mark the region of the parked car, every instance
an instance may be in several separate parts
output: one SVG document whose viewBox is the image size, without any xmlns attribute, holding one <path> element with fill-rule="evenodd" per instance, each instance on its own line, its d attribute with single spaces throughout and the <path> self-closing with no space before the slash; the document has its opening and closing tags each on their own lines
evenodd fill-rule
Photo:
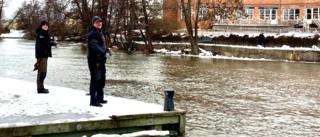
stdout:
<svg viewBox="0 0 320 137">
<path fill-rule="evenodd" d="M 294 28 L 303 28 L 303 26 L 298 24 L 294 24 Z"/>
<path fill-rule="evenodd" d="M 309 28 L 317 28 L 319 27 L 315 24 L 311 24 L 310 23 Z"/>
<path fill-rule="evenodd" d="M 204 37 L 200 40 L 204 43 L 211 43 L 212 42 L 212 38 L 208 37 Z"/>
</svg>

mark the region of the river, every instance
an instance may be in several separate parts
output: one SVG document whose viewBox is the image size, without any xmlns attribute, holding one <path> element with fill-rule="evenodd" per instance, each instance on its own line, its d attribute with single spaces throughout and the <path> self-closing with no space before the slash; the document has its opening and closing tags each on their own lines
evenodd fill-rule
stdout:
<svg viewBox="0 0 320 137">
<path fill-rule="evenodd" d="M 163 105 L 164 101 L 163 89 L 175 89 L 174 99 L 176 108 L 187 110 L 187 136 L 310 136 L 320 136 L 320 101 L 319 97 L 320 73 L 320 63 L 308 63 L 272 61 L 246 61 L 215 59 L 183 56 L 153 55 L 148 55 L 133 53 L 115 52 L 107 61 L 107 69 L 105 94 L 115 96 L 134 99 Z M 48 74 L 45 83 L 51 85 L 78 89 L 88 91 L 90 78 L 86 58 L 86 51 L 83 51 L 79 45 L 72 43 L 63 43 L 61 48 L 53 48 L 53 57 L 48 60 Z M 36 60 L 34 56 L 34 41 L 11 39 L 0 40 L 0 77 L 4 77 L 35 82 L 36 78 L 36 72 L 32 72 L 33 66 Z"/>
</svg>

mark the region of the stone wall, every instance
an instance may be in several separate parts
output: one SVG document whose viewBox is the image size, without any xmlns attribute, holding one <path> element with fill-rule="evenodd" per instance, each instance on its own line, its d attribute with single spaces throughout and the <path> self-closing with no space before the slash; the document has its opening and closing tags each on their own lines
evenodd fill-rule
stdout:
<svg viewBox="0 0 320 137">
<path fill-rule="evenodd" d="M 220 55 L 231 57 L 239 57 L 248 58 L 259 59 L 263 58 L 266 59 L 279 60 L 300 61 L 304 61 L 319 62 L 320 60 L 320 51 L 316 51 L 310 50 L 311 51 L 301 50 L 288 50 L 278 49 L 280 50 L 274 49 L 266 49 L 262 48 L 258 49 L 242 48 L 232 47 L 214 46 L 210 47 L 205 45 L 204 49 L 209 51 L 216 52 L 215 51 Z"/>
<path fill-rule="evenodd" d="M 240 57 L 244 58 L 261 59 L 261 58 L 268 59 L 286 61 L 284 60 L 293 61 L 301 61 L 320 62 L 320 51 L 318 50 L 316 51 L 312 50 L 308 51 L 304 50 L 293 50 L 275 49 L 253 48 L 238 47 L 218 46 L 208 46 L 199 44 L 199 46 L 207 51 L 211 51 L 212 53 L 217 52 L 219 56 L 220 55 L 230 57 Z M 190 44 L 154 44 L 154 48 L 156 49 L 160 49 L 165 48 L 165 49 L 175 51 L 190 48 Z M 137 47 L 139 49 L 143 49 L 143 45 L 138 44 Z"/>
</svg>

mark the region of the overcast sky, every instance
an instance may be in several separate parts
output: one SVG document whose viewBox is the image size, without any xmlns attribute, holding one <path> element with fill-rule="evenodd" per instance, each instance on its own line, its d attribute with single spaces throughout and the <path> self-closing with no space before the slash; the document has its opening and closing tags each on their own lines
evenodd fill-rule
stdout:
<svg viewBox="0 0 320 137">
<path fill-rule="evenodd" d="M 6 19 L 11 19 L 16 10 L 18 10 L 18 8 L 22 6 L 20 5 L 25 1 L 30 1 L 28 0 L 8 0 L 9 2 L 5 8 L 4 6 L 4 10 L 5 14 L 4 15 Z"/>
</svg>

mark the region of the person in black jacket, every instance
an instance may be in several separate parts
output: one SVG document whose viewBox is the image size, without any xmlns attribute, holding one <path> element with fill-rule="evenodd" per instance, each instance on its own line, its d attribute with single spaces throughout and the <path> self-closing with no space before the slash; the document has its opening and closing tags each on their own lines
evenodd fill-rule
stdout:
<svg viewBox="0 0 320 137">
<path fill-rule="evenodd" d="M 48 24 L 46 21 L 42 21 L 40 25 L 36 30 L 36 37 L 35 52 L 35 56 L 37 60 L 37 62 L 36 64 L 38 68 L 37 81 L 37 89 L 38 93 L 49 93 L 49 90 L 44 88 L 44 81 L 46 77 L 47 73 L 47 65 L 48 57 L 52 57 L 51 46 L 60 46 L 53 42 L 51 42 L 50 34 L 48 30 Z"/>
<path fill-rule="evenodd" d="M 91 78 L 90 81 L 90 106 L 101 107 L 103 106 L 101 105 L 107 103 L 107 100 L 104 100 L 104 96 L 103 89 L 105 85 L 105 78 L 106 70 L 105 66 L 106 60 L 106 54 L 107 52 L 111 53 L 111 50 L 110 52 L 107 45 L 106 45 L 104 36 L 102 28 L 102 21 L 100 17 L 96 16 L 92 18 L 92 23 L 93 25 L 88 29 L 87 42 L 87 55 L 88 65 L 90 73 Z"/>
<path fill-rule="evenodd" d="M 265 47 L 265 38 L 264 33 L 261 33 L 258 38 L 258 44 L 264 47 Z"/>
</svg>

